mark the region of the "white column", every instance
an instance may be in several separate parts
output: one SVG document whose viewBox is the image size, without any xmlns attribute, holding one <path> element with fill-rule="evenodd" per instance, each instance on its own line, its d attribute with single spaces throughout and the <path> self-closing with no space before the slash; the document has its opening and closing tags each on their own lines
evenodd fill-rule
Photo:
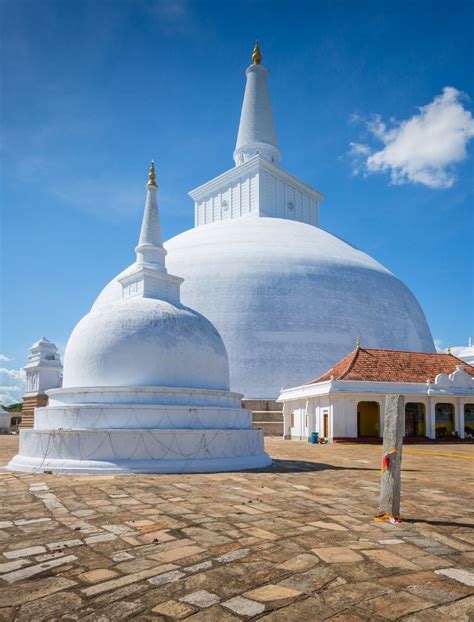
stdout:
<svg viewBox="0 0 474 622">
<path fill-rule="evenodd" d="M 305 404 L 304 419 L 305 428 L 304 429 L 304 435 L 305 435 L 307 439 L 310 435 L 310 429 L 311 425 L 309 409 L 309 400 L 306 400 Z"/>
<path fill-rule="evenodd" d="M 309 434 L 310 436 L 312 432 L 317 432 L 316 411 L 315 404 L 315 400 L 308 400 L 307 405 L 308 403 L 309 413 L 310 413 L 309 418 Z"/>
<path fill-rule="evenodd" d="M 429 406 L 429 411 L 427 419 L 427 436 L 433 439 L 436 437 L 435 430 L 435 405 L 437 401 L 437 397 L 431 396 Z"/>
<path fill-rule="evenodd" d="M 291 427 L 290 410 L 290 406 L 288 402 L 284 402 L 283 407 L 283 438 L 287 439 L 291 438 Z"/>
<path fill-rule="evenodd" d="M 464 408 L 465 402 L 462 398 L 458 398 L 457 402 L 458 412 L 457 419 L 458 425 L 457 429 L 459 434 L 461 438 L 465 438 L 465 419 Z"/>
</svg>

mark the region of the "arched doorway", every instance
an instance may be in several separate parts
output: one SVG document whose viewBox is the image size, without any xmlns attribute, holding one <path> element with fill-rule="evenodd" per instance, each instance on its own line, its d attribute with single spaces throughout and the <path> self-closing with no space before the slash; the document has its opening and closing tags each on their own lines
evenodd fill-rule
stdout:
<svg viewBox="0 0 474 622">
<path fill-rule="evenodd" d="M 435 424 L 436 438 L 451 436 L 455 429 L 455 409 L 453 404 L 449 403 L 437 403 L 435 406 Z"/>
<path fill-rule="evenodd" d="M 357 427 L 358 437 L 380 437 L 380 407 L 377 401 L 362 401 L 358 403 L 357 410 Z"/>
<path fill-rule="evenodd" d="M 464 430 L 465 434 L 470 436 L 474 436 L 474 404 L 464 404 Z"/>
<path fill-rule="evenodd" d="M 405 436 L 425 436 L 426 432 L 425 415 L 426 415 L 425 406 L 423 403 L 407 402 L 405 406 Z"/>
</svg>

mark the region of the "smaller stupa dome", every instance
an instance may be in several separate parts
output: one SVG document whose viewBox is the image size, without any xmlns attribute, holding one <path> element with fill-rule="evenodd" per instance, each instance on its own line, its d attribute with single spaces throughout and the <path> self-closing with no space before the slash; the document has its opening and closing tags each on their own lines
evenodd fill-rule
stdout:
<svg viewBox="0 0 474 622">
<path fill-rule="evenodd" d="M 75 328 L 66 347 L 64 363 L 64 387 L 115 386 L 153 386 L 199 388 L 221 390 L 229 390 L 229 374 L 227 354 L 222 340 L 216 329 L 205 317 L 182 305 L 177 305 L 161 300 L 138 297 L 113 302 L 86 315 Z"/>
</svg>

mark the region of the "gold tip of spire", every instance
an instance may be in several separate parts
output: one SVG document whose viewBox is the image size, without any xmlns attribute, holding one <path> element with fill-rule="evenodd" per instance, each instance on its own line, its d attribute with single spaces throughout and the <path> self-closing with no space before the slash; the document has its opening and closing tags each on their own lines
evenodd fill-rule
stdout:
<svg viewBox="0 0 474 622">
<path fill-rule="evenodd" d="M 252 62 L 257 65 L 261 63 L 262 59 L 261 51 L 260 50 L 258 40 L 257 40 L 255 44 L 255 45 L 252 56 Z"/>
<path fill-rule="evenodd" d="M 157 186 L 156 181 L 156 177 L 155 170 L 154 161 L 152 160 L 150 165 L 147 184 L 150 185 Z"/>
</svg>

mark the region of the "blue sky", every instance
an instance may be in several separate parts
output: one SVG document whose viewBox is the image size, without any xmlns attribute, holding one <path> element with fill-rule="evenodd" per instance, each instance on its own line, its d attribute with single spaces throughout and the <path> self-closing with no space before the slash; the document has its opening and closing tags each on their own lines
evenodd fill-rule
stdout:
<svg viewBox="0 0 474 622">
<path fill-rule="evenodd" d="M 255 37 L 259 37 L 265 64 L 270 70 L 270 87 L 283 167 L 327 195 L 321 211 L 321 226 L 374 256 L 407 284 L 421 302 L 434 336 L 442 346 L 463 344 L 473 332 L 473 129 L 471 113 L 474 94 L 473 49 L 473 4 L 469 1 L 328 1 L 211 2 L 135 0 L 53 1 L 4 0 L 1 5 L 3 102 L 1 107 L 2 305 L 1 366 L 13 370 L 0 384 L 15 384 L 14 371 L 23 365 L 30 345 L 43 334 L 63 348 L 74 325 L 87 312 L 104 283 L 132 261 L 145 195 L 144 185 L 149 159 L 156 159 L 163 237 L 168 238 L 193 226 L 193 207 L 188 191 L 231 167 L 245 78 Z"/>
</svg>

